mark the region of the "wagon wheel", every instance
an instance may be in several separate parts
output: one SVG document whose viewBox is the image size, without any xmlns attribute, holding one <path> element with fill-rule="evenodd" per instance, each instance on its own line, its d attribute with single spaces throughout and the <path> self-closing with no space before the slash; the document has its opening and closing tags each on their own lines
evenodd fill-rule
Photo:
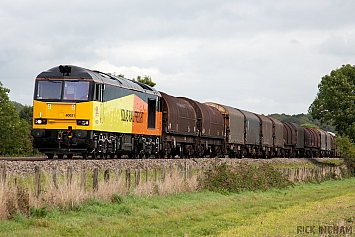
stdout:
<svg viewBox="0 0 355 237">
<path fill-rule="evenodd" d="M 70 159 L 72 159 L 73 158 L 73 154 L 67 154 L 67 158 Z"/>
<path fill-rule="evenodd" d="M 108 153 L 104 152 L 106 153 L 102 153 L 101 156 L 102 159 L 107 159 L 108 155 Z"/>
<path fill-rule="evenodd" d="M 160 152 L 156 152 L 154 155 L 155 158 L 158 159 L 160 158 Z"/>
</svg>

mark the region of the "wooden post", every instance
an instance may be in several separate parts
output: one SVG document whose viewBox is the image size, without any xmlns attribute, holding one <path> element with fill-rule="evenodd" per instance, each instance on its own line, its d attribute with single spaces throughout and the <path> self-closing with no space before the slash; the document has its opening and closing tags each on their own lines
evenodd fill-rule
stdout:
<svg viewBox="0 0 355 237">
<path fill-rule="evenodd" d="M 99 174 L 98 168 L 96 168 L 94 169 L 93 180 L 93 189 L 94 191 L 98 191 L 98 172 Z"/>
<path fill-rule="evenodd" d="M 108 169 L 104 171 L 104 180 L 106 183 L 109 182 L 110 176 L 110 170 Z"/>
<path fill-rule="evenodd" d="M 149 177 L 149 171 L 147 166 L 146 168 L 146 183 L 148 183 L 149 179 L 148 181 Z"/>
<path fill-rule="evenodd" d="M 86 189 L 86 167 L 87 166 L 83 165 L 81 171 L 81 188 L 85 193 Z"/>
<path fill-rule="evenodd" d="M 162 178 L 161 176 L 163 183 L 165 180 L 165 167 L 163 167 L 162 170 Z"/>
<path fill-rule="evenodd" d="M 71 186 L 72 180 L 72 172 L 73 168 L 70 166 L 68 166 L 67 169 L 67 185 L 70 186 Z"/>
<path fill-rule="evenodd" d="M 6 164 L 3 164 L 1 167 L 1 169 L 0 180 L 3 185 L 5 185 L 6 181 Z"/>
<path fill-rule="evenodd" d="M 191 164 L 188 169 L 189 173 L 189 174 L 188 178 L 191 179 L 193 174 L 193 170 Z"/>
<path fill-rule="evenodd" d="M 38 198 L 41 192 L 41 185 L 40 174 L 41 170 L 40 172 L 40 168 L 39 166 L 35 166 L 35 196 Z"/>
<path fill-rule="evenodd" d="M 57 166 L 54 166 L 52 170 L 52 176 L 53 186 L 57 189 L 58 189 L 57 176 Z"/>
<path fill-rule="evenodd" d="M 201 167 L 201 175 L 200 179 L 203 180 L 204 180 L 205 176 L 205 167 Z"/>
<path fill-rule="evenodd" d="M 187 166 L 186 157 L 184 160 L 184 179 L 186 182 L 187 178 L 187 168 L 188 170 Z"/>
<path fill-rule="evenodd" d="M 117 168 L 116 173 L 116 180 L 117 182 L 121 180 L 121 174 L 122 172 L 120 168 Z"/>
<path fill-rule="evenodd" d="M 156 184 L 157 181 L 157 172 L 158 174 L 156 167 L 154 170 L 154 175 L 155 179 L 154 180 Z"/>
<path fill-rule="evenodd" d="M 131 185 L 130 171 L 129 167 L 126 171 L 126 186 L 127 190 L 129 190 Z"/>
<path fill-rule="evenodd" d="M 139 185 L 140 181 L 140 169 L 136 169 L 135 172 L 135 183 L 136 187 Z"/>
</svg>

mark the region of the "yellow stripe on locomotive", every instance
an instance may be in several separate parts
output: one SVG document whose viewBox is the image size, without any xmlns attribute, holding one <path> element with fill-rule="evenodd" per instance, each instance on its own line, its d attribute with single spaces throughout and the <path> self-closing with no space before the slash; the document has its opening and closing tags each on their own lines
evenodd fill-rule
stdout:
<svg viewBox="0 0 355 237">
<path fill-rule="evenodd" d="M 34 129 L 66 129 L 70 126 L 75 130 L 91 130 L 111 132 L 156 135 L 161 135 L 161 112 L 156 112 L 156 117 L 157 117 L 154 128 L 148 128 L 148 105 L 142 100 L 135 95 L 131 95 L 105 102 L 95 102 L 95 101 L 75 103 L 34 101 L 33 106 L 34 110 L 33 115 L 35 119 L 33 126 Z M 37 122 L 42 118 L 46 122 Z"/>
</svg>

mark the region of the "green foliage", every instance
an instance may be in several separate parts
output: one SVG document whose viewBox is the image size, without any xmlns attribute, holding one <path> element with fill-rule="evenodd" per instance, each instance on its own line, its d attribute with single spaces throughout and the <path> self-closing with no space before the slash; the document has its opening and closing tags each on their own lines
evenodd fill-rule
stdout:
<svg viewBox="0 0 355 237">
<path fill-rule="evenodd" d="M 9 94 L 10 90 L 3 87 L 0 81 L 0 155 L 10 156 L 15 155 L 27 155 L 33 152 L 30 134 L 30 127 L 28 123 L 24 120 L 20 119 L 19 115 L 16 108 L 14 104 L 9 101 L 8 92 Z"/>
<path fill-rule="evenodd" d="M 114 193 L 116 194 L 113 194 L 111 198 L 111 202 L 114 203 L 121 204 L 123 201 L 122 195 L 121 197 L 118 193 Z"/>
<path fill-rule="evenodd" d="M 331 71 L 330 75 L 323 76 L 318 88 L 319 90 L 315 99 L 309 108 L 309 113 L 316 119 L 318 119 L 322 122 L 328 122 L 335 126 L 336 130 L 339 134 L 348 136 L 350 139 L 355 140 L 355 67 L 348 64 L 338 69 Z"/>
<path fill-rule="evenodd" d="M 216 162 L 211 168 L 211 169 L 205 172 L 202 187 L 206 189 L 211 191 L 224 192 L 241 192 L 246 190 L 253 191 L 260 190 L 264 191 L 271 188 L 285 188 L 293 184 L 280 172 L 275 169 L 271 165 L 267 164 L 262 164 L 259 166 L 254 166 L 244 163 L 238 164 L 235 166 L 228 165 L 225 163 L 219 164 Z"/>
<path fill-rule="evenodd" d="M 343 136 L 337 136 L 336 140 L 336 144 L 338 152 L 340 152 L 342 157 L 344 158 L 344 163 L 348 166 L 348 170 L 352 171 L 354 175 L 355 167 L 355 144 L 351 141 L 349 137 Z"/>
<path fill-rule="evenodd" d="M 308 123 L 304 123 L 306 124 L 301 124 L 301 127 L 306 128 L 312 128 L 319 129 L 319 127 L 317 125 Z"/>
<path fill-rule="evenodd" d="M 23 106 L 22 104 L 15 101 L 10 101 L 16 108 L 18 113 L 19 112 L 24 108 L 24 104 Z"/>
<path fill-rule="evenodd" d="M 146 75 L 142 78 L 141 76 L 137 76 L 137 81 L 139 82 L 147 85 L 153 87 L 157 84 L 153 82 L 151 78 L 151 76 L 148 76 Z"/>
<path fill-rule="evenodd" d="M 8 219 L 13 219 L 20 215 L 28 217 L 29 215 L 29 194 L 27 189 L 21 188 L 17 188 L 16 192 L 14 192 L 14 197 L 12 198 L 8 198 L 6 201 L 6 210 L 8 215 Z"/>
<path fill-rule="evenodd" d="M 24 120 L 32 127 L 33 111 L 33 107 L 31 106 L 24 106 L 19 113 L 20 118 Z"/>
<path fill-rule="evenodd" d="M 267 116 L 269 116 L 283 122 L 290 122 L 298 124 L 304 127 L 318 128 L 322 129 L 326 131 L 335 132 L 335 127 L 334 127 L 329 123 L 323 123 L 319 120 L 315 119 L 309 114 L 305 114 L 301 113 L 303 114 L 292 115 L 280 114 L 271 114 Z"/>
<path fill-rule="evenodd" d="M 30 216 L 32 217 L 39 218 L 43 218 L 47 216 L 48 214 L 47 208 L 45 207 L 38 208 L 32 207 L 30 209 Z"/>
</svg>

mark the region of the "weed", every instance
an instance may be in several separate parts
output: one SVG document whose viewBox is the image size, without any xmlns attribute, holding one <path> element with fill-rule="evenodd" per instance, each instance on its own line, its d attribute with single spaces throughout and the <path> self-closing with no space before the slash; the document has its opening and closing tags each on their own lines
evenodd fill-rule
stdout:
<svg viewBox="0 0 355 237">
<path fill-rule="evenodd" d="M 47 216 L 48 212 L 46 207 L 36 208 L 35 207 L 31 207 L 30 210 L 30 216 L 32 217 L 39 218 L 43 218 Z"/>
<path fill-rule="evenodd" d="M 209 170 L 205 172 L 203 181 L 201 178 L 200 183 L 201 187 L 211 191 L 217 191 L 222 193 L 235 192 L 241 192 L 245 190 L 253 191 L 260 190 L 264 191 L 271 188 L 285 188 L 293 185 L 282 173 L 275 169 L 269 164 L 263 164 L 258 167 L 243 163 L 232 166 L 225 163 L 220 164 L 214 163 Z"/>
<path fill-rule="evenodd" d="M 130 208 L 126 206 L 121 206 L 120 208 L 119 206 L 118 212 L 123 214 L 126 215 L 131 215 L 131 213 L 132 213 Z"/>
<path fill-rule="evenodd" d="M 111 198 L 111 202 L 114 203 L 121 204 L 123 202 L 123 198 L 117 193 L 114 193 Z"/>
</svg>

